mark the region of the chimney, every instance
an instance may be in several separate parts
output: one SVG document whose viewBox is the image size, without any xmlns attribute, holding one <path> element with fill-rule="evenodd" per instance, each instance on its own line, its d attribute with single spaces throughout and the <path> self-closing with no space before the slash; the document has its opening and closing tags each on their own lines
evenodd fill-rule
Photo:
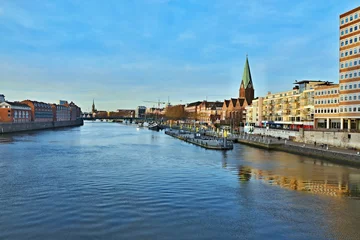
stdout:
<svg viewBox="0 0 360 240">
<path fill-rule="evenodd" d="M 0 103 L 5 102 L 5 96 L 2 94 L 0 94 Z"/>
</svg>

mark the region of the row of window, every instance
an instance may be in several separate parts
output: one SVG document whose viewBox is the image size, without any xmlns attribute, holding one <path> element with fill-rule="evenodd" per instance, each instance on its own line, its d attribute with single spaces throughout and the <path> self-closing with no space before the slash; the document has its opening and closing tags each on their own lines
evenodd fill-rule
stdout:
<svg viewBox="0 0 360 240">
<path fill-rule="evenodd" d="M 351 49 L 343 51 L 340 53 L 341 58 L 344 57 L 350 56 L 354 54 L 354 55 L 360 53 L 360 47 L 358 51 L 358 48 L 353 48 L 355 49 Z"/>
<path fill-rule="evenodd" d="M 350 106 L 346 107 L 340 107 L 340 112 L 360 112 L 360 107 L 358 106 Z"/>
<path fill-rule="evenodd" d="M 349 45 L 353 43 L 359 42 L 358 41 L 359 38 L 360 40 L 359 36 L 354 36 L 356 37 L 352 37 L 348 39 L 342 40 L 340 44 L 341 46 L 341 47 Z"/>
<path fill-rule="evenodd" d="M 38 108 L 42 107 L 41 108 L 51 109 L 51 106 L 49 104 L 41 103 L 34 103 L 35 108 L 36 107 L 40 107 Z"/>
<path fill-rule="evenodd" d="M 15 109 L 14 114 L 14 118 L 19 118 L 17 117 L 22 118 L 27 118 L 29 117 L 29 113 L 25 111 L 16 111 Z"/>
<path fill-rule="evenodd" d="M 360 99 L 360 95 L 358 96 L 354 94 L 345 94 L 340 96 L 340 101 L 359 101 Z"/>
<path fill-rule="evenodd" d="M 338 109 L 336 108 L 327 108 L 323 109 L 315 109 L 315 113 L 338 113 Z"/>
<path fill-rule="evenodd" d="M 338 103 L 338 99 L 337 98 L 333 98 L 331 99 L 327 99 L 315 100 L 315 104 L 329 104 Z"/>
<path fill-rule="evenodd" d="M 342 25 L 357 19 L 358 17 L 358 13 L 354 13 L 356 14 L 349 16 L 351 17 L 346 17 L 346 18 L 341 20 L 341 25 Z"/>
<path fill-rule="evenodd" d="M 360 28 L 357 26 L 353 26 L 355 27 L 346 28 L 346 29 L 341 31 L 341 36 L 343 36 L 345 34 L 352 33 L 354 30 L 354 32 L 358 30 Z"/>
<path fill-rule="evenodd" d="M 344 79 L 355 78 L 360 77 L 360 70 L 359 72 L 356 70 L 352 70 L 354 71 L 345 72 L 340 75 L 340 79 Z"/>
<path fill-rule="evenodd" d="M 320 95 L 336 94 L 338 93 L 338 90 L 336 89 L 327 89 L 329 90 L 325 90 L 315 91 L 315 95 L 321 96 Z"/>
<path fill-rule="evenodd" d="M 340 68 L 344 68 L 356 66 L 360 65 L 360 59 L 352 59 L 350 60 L 345 62 L 341 62 L 340 64 Z"/>
<path fill-rule="evenodd" d="M 354 83 L 349 83 L 341 84 L 340 86 L 340 90 L 349 90 L 356 89 L 360 89 L 360 82 L 352 82 Z"/>
</svg>

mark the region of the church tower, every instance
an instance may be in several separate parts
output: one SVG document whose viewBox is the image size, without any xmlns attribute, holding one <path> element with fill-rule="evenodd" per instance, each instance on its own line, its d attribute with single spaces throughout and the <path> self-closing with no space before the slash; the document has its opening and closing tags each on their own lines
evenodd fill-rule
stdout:
<svg viewBox="0 0 360 240">
<path fill-rule="evenodd" d="M 252 101 L 254 98 L 254 89 L 251 74 L 248 60 L 248 56 L 246 56 L 246 61 L 243 74 L 242 79 L 240 86 L 239 93 L 239 98 L 245 98 L 248 104 L 251 105 Z"/>
<path fill-rule="evenodd" d="M 92 113 L 96 113 L 97 111 L 95 107 L 94 98 L 93 100 L 92 109 Z"/>
</svg>

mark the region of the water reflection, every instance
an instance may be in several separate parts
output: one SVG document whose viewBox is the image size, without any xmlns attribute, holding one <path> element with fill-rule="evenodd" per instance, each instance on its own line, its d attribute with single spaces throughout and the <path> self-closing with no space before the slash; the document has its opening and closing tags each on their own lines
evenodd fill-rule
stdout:
<svg viewBox="0 0 360 240">
<path fill-rule="evenodd" d="M 286 175 L 286 171 L 284 174 L 278 174 L 273 172 L 275 171 L 258 169 L 247 166 L 238 166 L 238 177 L 241 182 L 250 181 L 251 179 L 260 180 L 268 184 L 280 186 L 280 187 L 292 190 L 309 192 L 315 194 L 323 194 L 336 197 L 344 196 L 360 198 L 360 174 L 343 174 L 339 176 L 334 176 L 333 173 L 326 174 L 319 178 L 319 176 L 314 176 L 314 178 L 303 178 L 300 176 L 294 176 Z"/>
</svg>

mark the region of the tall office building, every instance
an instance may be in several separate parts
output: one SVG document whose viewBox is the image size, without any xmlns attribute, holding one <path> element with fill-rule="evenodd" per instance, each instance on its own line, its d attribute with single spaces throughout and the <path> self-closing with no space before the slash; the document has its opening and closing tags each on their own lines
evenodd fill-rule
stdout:
<svg viewBox="0 0 360 240">
<path fill-rule="evenodd" d="M 345 129 L 353 129 L 360 130 L 360 16 L 360 6 L 354 9 L 340 15 L 339 24 L 340 22 L 340 39 L 339 70 L 340 86 L 339 93 L 339 102 L 340 128 Z"/>
</svg>

